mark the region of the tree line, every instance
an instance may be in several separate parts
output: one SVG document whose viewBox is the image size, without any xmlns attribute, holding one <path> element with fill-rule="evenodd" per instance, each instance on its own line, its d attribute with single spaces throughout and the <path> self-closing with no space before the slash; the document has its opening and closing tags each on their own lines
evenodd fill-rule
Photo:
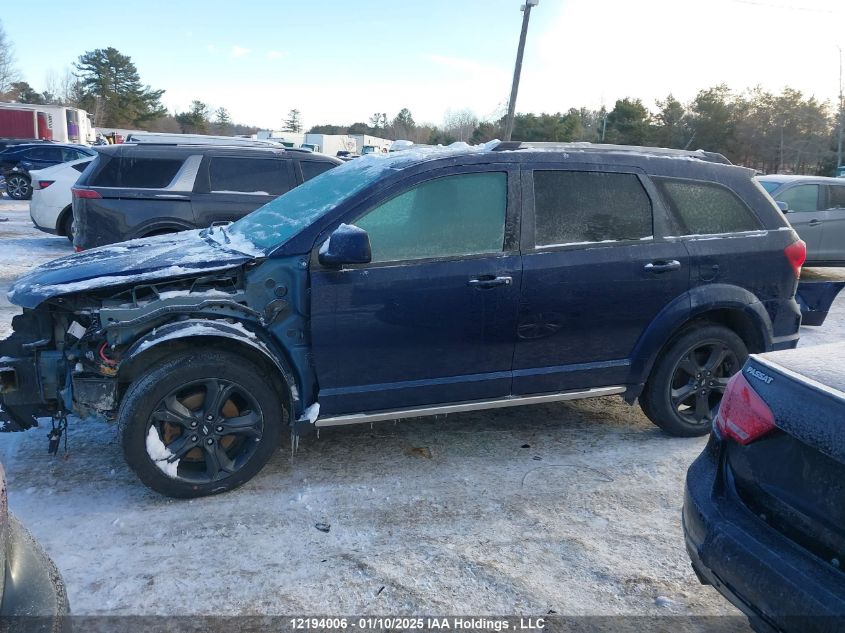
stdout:
<svg viewBox="0 0 845 633">
<path fill-rule="evenodd" d="M 837 143 L 844 110 L 788 87 L 777 94 L 755 87 L 738 92 L 723 84 L 700 90 L 690 102 L 682 103 L 671 94 L 647 107 L 641 99 L 628 97 L 617 100 L 612 109 L 573 108 L 553 113 L 524 113 L 516 114 L 512 139 L 524 141 L 581 141 L 691 149 L 702 149 L 722 153 L 733 162 L 768 173 L 781 172 L 827 175 L 835 172 Z M 15 64 L 14 51 L 0 24 L 0 100 L 76 106 L 91 112 L 97 127 L 134 128 L 173 133 L 252 134 L 258 127 L 234 123 L 227 109 L 194 99 L 187 111 L 170 113 L 160 104 L 163 91 L 144 84 L 132 59 L 112 47 L 85 52 L 64 73 L 48 75 L 44 92 L 38 92 L 22 79 Z M 441 124 L 417 123 L 408 107 L 391 117 L 385 112 L 376 112 L 367 120 L 347 125 L 325 124 L 311 126 L 309 132 L 331 134 L 364 134 L 428 144 L 448 144 L 455 141 L 478 143 L 503 137 L 504 117 L 482 120 L 468 109 L 448 110 Z M 304 130 L 301 111 L 292 108 L 280 123 L 283 130 L 297 132 Z"/>
</svg>

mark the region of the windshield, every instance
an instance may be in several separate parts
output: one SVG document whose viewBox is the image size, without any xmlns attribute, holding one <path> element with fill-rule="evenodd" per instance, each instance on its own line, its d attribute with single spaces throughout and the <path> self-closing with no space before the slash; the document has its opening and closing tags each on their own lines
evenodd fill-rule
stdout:
<svg viewBox="0 0 845 633">
<path fill-rule="evenodd" d="M 759 184 L 766 190 L 766 192 L 770 194 L 782 184 L 782 183 L 776 181 L 766 180 L 762 180 L 758 179 Z"/>
<path fill-rule="evenodd" d="M 297 233 L 336 206 L 377 179 L 388 169 L 394 166 L 394 162 L 378 156 L 370 156 L 360 158 L 329 170 L 282 195 L 232 224 L 227 231 L 233 239 L 246 239 L 265 252 L 287 241 Z"/>
</svg>

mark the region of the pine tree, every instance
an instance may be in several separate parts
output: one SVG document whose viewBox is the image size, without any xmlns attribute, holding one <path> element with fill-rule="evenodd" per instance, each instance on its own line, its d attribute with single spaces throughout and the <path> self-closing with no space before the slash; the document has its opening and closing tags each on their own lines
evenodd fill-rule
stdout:
<svg viewBox="0 0 845 633">
<path fill-rule="evenodd" d="M 114 47 L 85 52 L 75 65 L 82 93 L 81 106 L 95 115 L 95 123 L 100 126 L 115 127 L 134 127 L 162 115 L 166 112 L 159 101 L 165 90 L 154 90 L 142 84 L 137 69 L 129 56 L 123 55 Z"/>
<path fill-rule="evenodd" d="M 301 112 L 297 109 L 291 109 L 283 123 L 283 131 L 294 132 L 298 133 L 302 131 Z"/>
</svg>

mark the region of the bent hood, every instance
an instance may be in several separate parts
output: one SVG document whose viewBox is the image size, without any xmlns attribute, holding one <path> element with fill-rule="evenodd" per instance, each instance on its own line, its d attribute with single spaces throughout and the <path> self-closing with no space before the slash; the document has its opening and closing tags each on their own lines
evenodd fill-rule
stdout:
<svg viewBox="0 0 845 633">
<path fill-rule="evenodd" d="M 93 249 L 42 264 L 17 280 L 8 293 L 10 303 L 26 308 L 33 308 L 49 298 L 72 293 L 90 291 L 113 286 L 192 275 L 232 268 L 264 255 L 243 239 L 236 243 L 226 244 L 213 239 L 204 231 L 196 230 L 135 240 Z"/>
</svg>

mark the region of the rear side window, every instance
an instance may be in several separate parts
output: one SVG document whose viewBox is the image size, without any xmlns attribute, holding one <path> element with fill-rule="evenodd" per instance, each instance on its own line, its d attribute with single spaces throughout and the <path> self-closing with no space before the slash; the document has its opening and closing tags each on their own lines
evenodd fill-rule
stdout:
<svg viewBox="0 0 845 633">
<path fill-rule="evenodd" d="M 182 159 L 137 158 L 130 156 L 105 158 L 102 154 L 100 160 L 107 161 L 92 177 L 88 185 L 98 187 L 115 187 L 161 189 L 167 187 L 173 180 L 183 163 Z"/>
<path fill-rule="evenodd" d="M 260 159 L 229 157 L 213 157 L 210 162 L 209 169 L 209 184 L 211 193 L 235 193 L 278 196 L 291 188 L 287 180 L 287 174 L 282 169 L 282 161 L 269 159 Z"/>
<path fill-rule="evenodd" d="M 758 230 L 762 227 L 759 221 L 745 204 L 730 189 L 714 183 L 698 181 L 664 178 L 654 178 L 678 221 L 683 235 L 717 234 Z"/>
<path fill-rule="evenodd" d="M 845 185 L 832 185 L 829 187 L 830 195 L 830 200 L 828 208 L 833 209 L 845 209 Z"/>
<path fill-rule="evenodd" d="M 81 173 L 82 172 L 87 168 L 90 163 L 90 161 L 86 161 L 88 162 L 78 163 L 72 166 L 72 168 Z"/>
<path fill-rule="evenodd" d="M 787 203 L 788 207 L 788 211 L 799 212 L 811 212 L 819 210 L 819 185 L 815 184 L 809 184 L 807 185 L 800 185 L 792 187 L 778 194 L 777 200 Z"/>
<path fill-rule="evenodd" d="M 304 181 L 307 181 L 321 174 L 335 166 L 333 163 L 322 161 L 300 161 L 300 164 Z"/>
<path fill-rule="evenodd" d="M 637 175 L 620 173 L 562 171 L 534 171 L 535 218 L 535 247 L 649 238 L 653 233 L 652 212 L 651 202 Z"/>
<path fill-rule="evenodd" d="M 29 150 L 26 155 L 26 157 L 33 160 L 37 160 L 61 162 L 62 160 L 62 148 L 56 147 L 38 147 Z"/>
<path fill-rule="evenodd" d="M 372 262 L 380 262 L 464 256 L 478 254 L 502 252 L 504 243 L 505 218 L 507 203 L 507 174 L 498 172 L 465 174 L 443 177 L 419 184 L 376 207 L 354 223 L 368 232 L 372 250 Z"/>
</svg>

